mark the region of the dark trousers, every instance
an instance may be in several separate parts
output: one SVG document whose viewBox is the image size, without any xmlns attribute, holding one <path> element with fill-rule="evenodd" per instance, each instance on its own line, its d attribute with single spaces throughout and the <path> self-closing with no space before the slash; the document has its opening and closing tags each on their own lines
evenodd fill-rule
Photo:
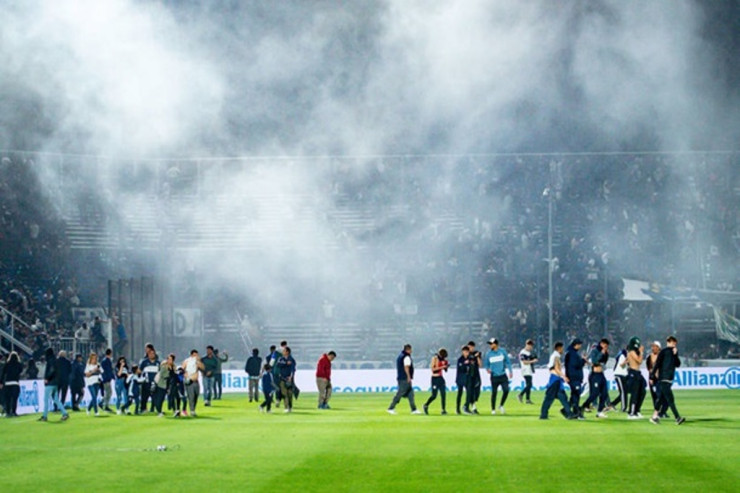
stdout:
<svg viewBox="0 0 740 493">
<path fill-rule="evenodd" d="M 611 402 L 611 405 L 615 407 L 619 404 L 621 412 L 626 412 L 627 409 L 628 399 L 627 376 L 615 376 L 615 380 L 618 388 L 619 394 L 616 399 Z"/>
<path fill-rule="evenodd" d="M 627 385 L 630 391 L 629 414 L 634 415 L 639 414 L 646 394 L 645 388 L 646 386 L 646 382 L 640 371 L 634 370 L 629 370 L 627 381 Z"/>
<path fill-rule="evenodd" d="M 580 398 L 582 391 L 582 380 L 573 380 L 571 379 L 569 383 L 571 389 L 570 402 L 570 406 L 572 414 L 580 415 Z"/>
<path fill-rule="evenodd" d="M 152 403 L 151 408 L 153 411 L 155 406 L 154 398 L 154 394 L 152 391 L 150 382 L 148 380 L 142 384 L 141 388 L 141 392 L 140 399 L 141 397 L 140 407 L 141 411 L 146 411 L 148 402 L 151 398 Z"/>
<path fill-rule="evenodd" d="M 456 409 L 458 413 L 460 413 L 463 394 L 464 393 L 467 386 L 467 382 L 457 382 L 457 390 Z M 467 402 L 466 404 L 466 409 L 467 407 Z"/>
<path fill-rule="evenodd" d="M 79 405 L 84 397 L 84 387 L 71 387 L 72 408 L 79 411 Z"/>
<path fill-rule="evenodd" d="M 533 377 L 528 375 L 527 375 L 523 377 L 525 382 L 525 388 L 518 394 L 521 396 L 525 396 L 528 403 L 531 399 L 531 395 L 532 383 Z"/>
<path fill-rule="evenodd" d="M 165 388 L 157 386 L 156 387 L 153 399 L 153 404 L 155 408 L 158 413 L 162 413 L 162 409 L 165 398 L 167 393 Z"/>
<path fill-rule="evenodd" d="M 550 407 L 556 398 L 559 400 L 567 417 L 571 416 L 569 409 L 569 404 L 565 392 L 562 387 L 562 383 L 558 382 L 552 384 L 547 388 L 541 409 L 540 418 L 543 419 L 547 419 Z"/>
<path fill-rule="evenodd" d="M 407 398 L 409 402 L 410 407 L 412 411 L 416 410 L 415 399 L 413 387 L 409 384 L 408 380 L 397 380 L 398 389 L 392 400 L 388 410 L 393 410 L 402 398 Z"/>
<path fill-rule="evenodd" d="M 466 386 L 466 408 L 469 408 L 477 402 L 479 397 L 481 387 L 481 383 L 480 379 L 469 378 Z"/>
<path fill-rule="evenodd" d="M 266 408 L 267 411 L 270 411 L 271 409 L 273 397 L 273 393 L 271 391 L 270 393 L 264 392 L 264 400 L 260 405 L 261 408 Z"/>
<path fill-rule="evenodd" d="M 4 393 L 4 404 L 6 416 L 16 416 L 17 406 L 18 399 L 20 394 L 20 385 L 7 385 L 3 387 Z"/>
<path fill-rule="evenodd" d="M 672 390 L 672 382 L 662 381 L 658 385 L 658 400 L 661 405 L 660 409 L 656 408 L 661 415 L 666 415 L 669 406 L 676 420 L 681 417 L 675 405 L 674 396 Z"/>
<path fill-rule="evenodd" d="M 654 410 L 659 410 L 661 405 L 659 397 L 659 385 L 656 381 L 656 383 L 649 383 L 649 390 L 650 392 Z"/>
<path fill-rule="evenodd" d="M 64 404 L 65 406 L 67 396 L 69 389 L 69 385 L 67 384 L 61 384 L 63 385 L 59 385 L 59 391 L 58 389 L 60 400 L 63 406 Z"/>
<path fill-rule="evenodd" d="M 586 408 L 590 406 L 598 400 L 598 411 L 602 412 L 609 402 L 608 389 L 608 385 L 605 377 L 603 373 L 592 372 L 589 376 L 589 386 L 590 392 L 589 397 L 582 407 L 582 408 Z"/>
<path fill-rule="evenodd" d="M 214 373 L 214 400 L 220 400 L 222 395 L 222 373 Z"/>
<path fill-rule="evenodd" d="M 502 398 L 499 406 L 504 406 L 508 396 L 509 392 L 509 383 L 507 375 L 495 376 L 491 375 L 491 381 L 492 389 L 491 402 L 492 410 L 496 410 L 496 400 L 498 388 L 500 385 L 502 392 Z"/>
<path fill-rule="evenodd" d="M 432 394 L 425 404 L 425 407 L 427 407 L 436 399 L 438 392 L 441 396 L 441 405 L 443 412 L 446 408 L 446 384 L 443 377 L 432 377 Z"/>
</svg>

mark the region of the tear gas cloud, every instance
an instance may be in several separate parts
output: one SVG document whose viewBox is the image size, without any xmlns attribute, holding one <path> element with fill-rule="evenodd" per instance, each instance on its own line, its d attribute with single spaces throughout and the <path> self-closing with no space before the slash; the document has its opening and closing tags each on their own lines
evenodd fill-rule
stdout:
<svg viewBox="0 0 740 493">
<path fill-rule="evenodd" d="M 467 232 L 496 227 L 510 211 L 505 182 L 518 172 L 514 157 L 485 177 L 495 185 L 481 198 L 481 170 L 496 161 L 491 153 L 648 150 L 675 151 L 724 149 L 737 141 L 740 119 L 734 67 L 726 46 L 708 31 L 722 14 L 695 2 L 491 2 L 482 0 L 343 2 L 150 2 L 127 0 L 6 2 L 0 9 L 0 74 L 4 93 L 0 106 L 0 137 L 4 148 L 65 153 L 64 166 L 39 165 L 38 172 L 55 201 L 84 196 L 111 206 L 106 224 L 112 234 L 134 228 L 136 218 L 148 217 L 163 246 L 184 231 L 190 235 L 185 248 L 171 251 L 163 247 L 136 254 L 150 259 L 161 274 L 195 267 L 201 287 L 224 285 L 270 300 L 270 307 L 292 304 L 297 286 L 310 286 L 316 297 L 350 305 L 366 297 L 367 285 L 387 271 L 422 279 L 429 262 L 459 262 L 462 269 L 480 269 L 482 252 L 453 252 L 428 240 L 436 224 L 417 210 L 420 204 L 453 212 Z M 372 231 L 360 240 L 344 237 L 334 221 L 340 200 L 353 200 L 372 215 Z M 212 250 L 197 234 L 206 227 L 216 227 L 237 246 L 248 241 L 250 254 L 239 248 Z M 560 175 L 573 187 L 589 182 L 575 168 Z M 655 224 L 671 204 L 655 204 L 648 222 Z M 607 244 L 622 241 L 612 231 L 597 231 Z M 670 164 L 670 173 L 680 177 L 683 160 Z M 183 190 L 193 192 L 198 199 L 178 200 Z M 248 159 L 213 160 L 218 156 L 244 156 Z M 548 182 L 534 180 L 538 195 Z M 678 178 L 675 187 L 689 187 Z"/>
</svg>

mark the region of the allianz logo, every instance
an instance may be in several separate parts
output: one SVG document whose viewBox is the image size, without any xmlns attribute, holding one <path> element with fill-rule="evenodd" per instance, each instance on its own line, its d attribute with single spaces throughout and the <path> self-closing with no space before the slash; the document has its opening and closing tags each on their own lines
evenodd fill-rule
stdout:
<svg viewBox="0 0 740 493">
<path fill-rule="evenodd" d="M 39 403 L 38 390 L 38 383 L 34 380 L 31 386 L 23 385 L 21 386 L 19 398 L 18 403 L 19 407 L 33 407 L 36 413 L 38 412 L 40 407 Z"/>
</svg>

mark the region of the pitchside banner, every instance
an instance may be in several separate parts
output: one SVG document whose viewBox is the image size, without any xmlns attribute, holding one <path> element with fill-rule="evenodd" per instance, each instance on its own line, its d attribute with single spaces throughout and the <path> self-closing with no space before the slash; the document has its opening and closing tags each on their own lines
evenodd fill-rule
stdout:
<svg viewBox="0 0 740 493">
<path fill-rule="evenodd" d="M 332 385 L 334 393 L 352 393 L 391 392 L 396 390 L 396 370 L 332 370 Z M 703 367 L 678 369 L 673 389 L 740 389 L 740 367 L 724 368 L 714 368 Z M 248 378 L 245 372 L 233 370 L 223 370 L 223 392 L 245 392 L 248 388 Z M 303 391 L 316 391 L 315 371 L 298 370 L 296 374 L 296 384 Z M 415 391 L 431 391 L 431 375 L 429 369 L 420 369 L 415 371 L 414 386 Z M 533 389 L 544 390 L 549 379 L 549 372 L 543 369 L 538 369 L 533 378 Z M 515 369 L 510 384 L 511 391 L 524 389 L 524 382 L 519 369 Z M 455 378 L 455 370 L 451 370 L 444 375 L 449 390 L 456 391 Z M 484 370 L 481 370 L 482 391 L 491 391 L 490 376 Z M 611 370 L 607 370 L 606 374 L 611 390 L 616 391 L 617 387 Z M 646 371 L 642 371 L 646 379 L 648 375 Z"/>
<path fill-rule="evenodd" d="M 332 370 L 332 384 L 334 393 L 368 393 L 391 392 L 396 391 L 395 370 Z M 740 389 L 740 367 L 722 368 L 701 367 L 677 369 L 673 389 Z M 43 410 L 44 385 L 43 380 L 24 380 L 20 382 L 21 388 L 18 406 L 18 414 L 36 413 Z M 248 388 L 248 378 L 245 372 L 240 370 L 223 370 L 223 392 L 228 393 L 246 392 Z M 311 392 L 316 391 L 315 372 L 311 370 L 298 370 L 296 376 L 296 384 L 303 391 Z M 431 391 L 429 369 L 416 370 L 414 382 L 415 391 Z M 543 390 L 549 379 L 549 373 L 543 369 L 537 369 L 533 379 L 534 390 Z M 511 383 L 511 390 L 520 390 L 524 388 L 524 382 L 519 369 L 515 369 Z M 445 376 L 449 389 L 456 392 L 455 377 L 455 370 L 450 370 Z M 490 377 L 485 371 L 481 371 L 483 387 L 482 392 L 490 391 Z M 612 392 L 618 390 L 610 370 L 606 374 Z M 86 389 L 85 398 L 80 407 L 86 407 L 90 397 Z M 70 404 L 69 392 L 66 404 Z M 642 372 L 647 380 L 647 371 Z"/>
</svg>

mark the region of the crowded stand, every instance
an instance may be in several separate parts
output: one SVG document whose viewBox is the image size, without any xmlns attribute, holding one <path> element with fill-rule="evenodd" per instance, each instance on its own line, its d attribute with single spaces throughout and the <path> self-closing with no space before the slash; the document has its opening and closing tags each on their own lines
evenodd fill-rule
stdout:
<svg viewBox="0 0 740 493">
<path fill-rule="evenodd" d="M 5 153 L 0 174 L 0 302 L 3 331 L 33 350 L 21 358 L 39 361 L 48 345 L 59 349 L 61 338 L 95 338 L 89 331 L 95 321 L 73 317 L 73 308 L 95 306 L 110 310 L 106 280 L 152 275 L 165 242 L 170 247 L 239 249 L 239 237 L 215 224 L 179 223 L 174 211 L 196 209 L 205 192 L 217 195 L 218 214 L 246 216 L 268 202 L 274 224 L 283 217 L 323 221 L 334 237 L 325 247 L 342 251 L 359 251 L 374 263 L 361 300 L 347 300 L 307 286 L 292 306 L 270 305 L 255 293 L 199 288 L 192 269 L 176 275 L 179 301 L 206 307 L 206 330 L 226 324 L 236 308 L 255 341 L 268 340 L 279 331 L 293 330 L 297 348 L 313 360 L 322 345 L 309 343 L 328 334 L 347 343 L 342 352 L 359 361 L 384 360 L 407 335 L 417 336 L 423 355 L 453 340 L 488 337 L 493 331 L 512 347 L 531 337 L 538 348 L 548 347 L 548 264 L 553 264 L 553 338 L 594 342 L 605 336 L 621 343 L 635 334 L 648 338 L 656 327 L 670 325 L 671 309 L 665 304 L 624 300 L 623 278 L 631 278 L 665 286 L 727 292 L 738 291 L 740 156 L 736 153 L 523 155 L 445 157 L 390 157 L 371 159 L 294 160 L 292 166 L 307 165 L 330 177 L 321 197 L 307 197 L 298 211 L 280 197 L 252 197 L 248 210 L 233 206 L 226 192 L 196 182 L 207 172 L 186 173 L 188 166 L 163 162 L 154 182 L 133 172 L 123 176 L 136 184 L 148 184 L 139 199 L 141 216 L 136 224 L 115 207 L 115 190 L 93 191 L 92 187 L 60 208 L 47 195 L 35 172 L 45 155 Z M 691 348 L 694 358 L 715 358 L 738 353 L 737 346 L 712 337 Z M 262 224 L 249 229 L 249 238 L 281 233 Z M 58 192 L 71 194 L 78 182 L 71 179 Z M 377 342 L 377 334 L 397 334 L 385 345 Z M 8 353 L 13 343 L 2 337 L 1 348 Z M 57 157 L 53 162 L 76 160 L 72 157 Z"/>
</svg>

